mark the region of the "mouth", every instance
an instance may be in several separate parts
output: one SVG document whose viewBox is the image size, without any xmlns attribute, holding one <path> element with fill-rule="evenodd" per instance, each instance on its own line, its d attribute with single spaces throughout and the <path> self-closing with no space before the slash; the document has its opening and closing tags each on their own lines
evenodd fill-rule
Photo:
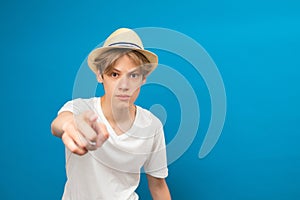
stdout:
<svg viewBox="0 0 300 200">
<path fill-rule="evenodd" d="M 128 101 L 130 98 L 130 96 L 128 95 L 116 95 L 117 98 L 122 101 Z"/>
</svg>

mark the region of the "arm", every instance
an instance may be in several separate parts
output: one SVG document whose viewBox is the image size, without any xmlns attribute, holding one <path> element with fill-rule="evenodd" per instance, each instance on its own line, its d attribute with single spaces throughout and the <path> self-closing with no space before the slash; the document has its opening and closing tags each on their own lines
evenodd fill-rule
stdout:
<svg viewBox="0 0 300 200">
<path fill-rule="evenodd" d="M 153 200 L 171 200 L 171 196 L 166 182 L 164 178 L 157 178 L 147 174 L 148 183 L 149 189 L 151 193 Z"/>
<path fill-rule="evenodd" d="M 51 125 L 51 131 L 54 136 L 60 137 L 67 148 L 72 152 L 79 155 L 84 155 L 89 150 L 94 150 L 101 146 L 108 138 L 108 133 L 104 124 L 97 123 L 97 115 L 92 112 L 88 111 L 83 113 L 79 115 L 75 115 L 72 113 L 67 111 L 59 114 L 53 121 Z"/>
</svg>

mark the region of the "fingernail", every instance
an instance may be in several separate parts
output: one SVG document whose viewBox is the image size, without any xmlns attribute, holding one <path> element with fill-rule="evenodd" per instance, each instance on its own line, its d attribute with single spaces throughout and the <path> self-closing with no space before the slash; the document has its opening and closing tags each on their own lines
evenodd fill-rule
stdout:
<svg viewBox="0 0 300 200">
<path fill-rule="evenodd" d="M 96 144 L 96 142 L 88 141 L 90 145 L 95 146 Z"/>
</svg>

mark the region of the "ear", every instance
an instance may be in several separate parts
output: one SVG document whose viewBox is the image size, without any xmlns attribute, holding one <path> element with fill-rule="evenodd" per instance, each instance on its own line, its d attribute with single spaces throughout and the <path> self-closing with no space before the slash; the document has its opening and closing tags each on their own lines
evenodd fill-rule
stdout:
<svg viewBox="0 0 300 200">
<path fill-rule="evenodd" d="M 146 83 L 146 76 L 144 76 L 142 80 L 142 85 Z"/>
<path fill-rule="evenodd" d="M 96 76 L 97 80 L 99 83 L 103 83 L 103 74 L 102 76 L 100 72 L 98 69 Z"/>
</svg>

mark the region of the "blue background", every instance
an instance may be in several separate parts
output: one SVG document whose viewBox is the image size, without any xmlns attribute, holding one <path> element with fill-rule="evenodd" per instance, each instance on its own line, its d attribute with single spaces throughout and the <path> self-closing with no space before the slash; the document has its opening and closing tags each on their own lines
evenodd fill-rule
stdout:
<svg viewBox="0 0 300 200">
<path fill-rule="evenodd" d="M 204 47 L 216 63 L 224 81 L 227 95 L 227 113 L 225 125 L 219 141 L 211 153 L 202 160 L 197 157 L 210 117 L 209 95 L 203 81 L 196 82 L 192 85 L 203 93 L 198 94 L 201 104 L 201 121 L 199 131 L 193 143 L 180 159 L 169 166 L 169 176 L 167 180 L 174 199 L 200 199 L 204 200 L 237 199 L 300 199 L 300 133 L 298 125 L 300 121 L 300 91 L 299 87 L 300 71 L 300 4 L 297 0 L 265 1 L 254 0 L 240 1 L 236 0 L 218 1 L 207 0 L 203 1 L 117 1 L 40 1 L 36 0 L 24 1 L 1 1 L 0 11 L 1 29 L 0 35 L 1 53 L 1 139 L 1 158 L 0 199 L 37 199 L 52 200 L 61 198 L 65 181 L 64 160 L 64 147 L 60 140 L 50 134 L 50 123 L 63 103 L 72 98 L 72 89 L 77 70 L 90 51 L 118 27 L 163 27 L 173 29 L 192 37 Z M 180 112 L 174 111 L 172 117 L 168 118 L 165 131 L 169 142 L 178 126 Z M 141 199 L 150 199 L 144 175 L 138 189 Z M 176 65 L 167 52 L 159 52 L 162 62 Z M 151 105 L 151 98 L 138 99 L 142 105 Z M 171 113 L 170 107 L 176 110 L 177 102 L 172 100 L 166 110 Z M 162 104 L 173 94 L 167 92 L 165 97 L 160 96 Z M 163 90 L 158 87 L 150 88 L 144 90 Z"/>
</svg>

